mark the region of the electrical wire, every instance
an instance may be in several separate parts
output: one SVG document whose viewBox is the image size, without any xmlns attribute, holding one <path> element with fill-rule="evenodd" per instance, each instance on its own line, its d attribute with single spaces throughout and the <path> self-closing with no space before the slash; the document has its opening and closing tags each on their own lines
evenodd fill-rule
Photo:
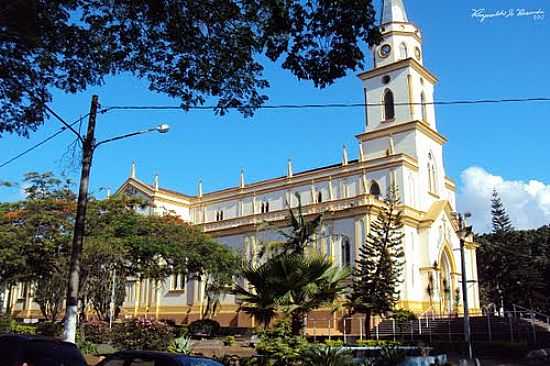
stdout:
<svg viewBox="0 0 550 366">
<path fill-rule="evenodd" d="M 550 97 L 535 97 L 531 98 L 518 98 L 496 99 L 463 100 L 449 101 L 419 102 L 404 102 L 394 103 L 395 106 L 426 105 L 461 105 L 484 104 L 513 103 L 542 102 L 550 102 Z M 332 108 L 346 108 L 369 107 L 384 106 L 384 103 L 339 103 L 317 104 L 291 104 L 269 105 L 263 105 L 256 107 L 250 107 L 256 109 L 309 109 Z M 191 106 L 187 107 L 179 106 L 162 105 L 156 106 L 137 106 L 111 106 L 106 108 L 106 110 L 196 110 L 213 110 L 221 108 L 217 106 Z M 250 106 L 237 106 L 225 107 L 228 109 L 246 108 Z"/>
<path fill-rule="evenodd" d="M 422 105 L 465 105 L 484 104 L 517 103 L 550 102 L 550 97 L 534 97 L 530 98 L 487 99 L 469 100 L 441 101 L 411 103 L 405 102 L 393 103 L 397 106 Z M 258 109 L 273 110 L 278 109 L 310 109 L 333 108 L 349 108 L 383 106 L 385 103 L 331 103 L 327 104 L 294 104 L 264 105 L 253 108 Z M 110 111 L 118 110 L 122 111 L 127 110 L 213 110 L 220 108 L 216 106 L 191 106 L 187 108 L 180 106 L 133 106 L 112 106 L 103 108 L 99 113 L 104 113 Z M 63 127 L 58 131 L 45 139 L 13 157 L 1 164 L 0 168 L 4 167 L 9 164 L 27 154 L 51 140 L 68 129 L 68 127 Z M 70 124 L 71 127 L 89 115 L 89 113 Z M 246 106 L 238 107 L 227 107 L 227 109 L 231 109 L 246 108 Z"/>
<path fill-rule="evenodd" d="M 0 168 L 1 168 L 9 164 L 27 154 L 33 151 L 44 144 L 53 139 L 67 130 L 69 128 L 64 126 L 56 132 L 46 138 L 40 142 L 34 145 L 29 148 L 18 154 L 1 164 L 0 163 Z M 81 117 L 77 120 L 71 123 L 70 125 L 71 127 L 75 125 L 81 121 L 81 120 L 89 115 L 89 113 L 85 114 L 87 115 Z"/>
</svg>

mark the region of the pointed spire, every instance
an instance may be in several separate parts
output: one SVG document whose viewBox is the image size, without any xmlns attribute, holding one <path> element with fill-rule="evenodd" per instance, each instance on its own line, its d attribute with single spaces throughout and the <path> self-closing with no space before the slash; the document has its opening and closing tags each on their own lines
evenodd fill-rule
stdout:
<svg viewBox="0 0 550 366">
<path fill-rule="evenodd" d="M 241 169 L 240 174 L 240 187 L 241 189 L 245 187 L 245 186 L 244 169 Z"/>
<path fill-rule="evenodd" d="M 342 158 L 342 165 L 346 166 L 347 164 L 348 166 L 348 160 L 349 162 L 348 155 L 347 146 L 345 145 L 343 145 Z"/>
<path fill-rule="evenodd" d="M 364 152 L 363 143 L 361 142 L 359 142 L 359 161 L 361 162 L 365 161 L 365 156 Z"/>
<path fill-rule="evenodd" d="M 199 180 L 198 187 L 198 196 L 200 199 L 203 195 L 203 184 L 202 180 Z"/>
<path fill-rule="evenodd" d="M 290 159 L 288 159 L 287 168 L 287 177 L 289 178 L 293 177 L 293 167 L 292 160 Z"/>
<path fill-rule="evenodd" d="M 153 182 L 154 190 L 157 191 L 159 190 L 159 174 L 155 174 L 154 179 L 154 184 Z"/>
<path fill-rule="evenodd" d="M 136 179 L 136 165 L 135 161 L 132 161 L 131 166 L 130 174 L 130 178 L 135 179 Z"/>
<path fill-rule="evenodd" d="M 408 18 L 407 16 L 405 7 L 402 0 L 383 0 L 382 16 L 381 20 L 381 24 L 389 23 L 394 22 L 408 22 Z"/>
</svg>

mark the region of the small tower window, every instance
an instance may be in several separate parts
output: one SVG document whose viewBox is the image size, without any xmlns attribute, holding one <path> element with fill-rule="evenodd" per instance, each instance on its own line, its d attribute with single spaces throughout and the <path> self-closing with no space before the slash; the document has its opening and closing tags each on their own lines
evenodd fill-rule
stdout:
<svg viewBox="0 0 550 366">
<path fill-rule="evenodd" d="M 437 178 L 437 170 L 436 165 L 431 152 L 428 155 L 427 173 L 428 177 L 428 184 L 429 192 L 436 194 L 438 193 Z"/>
<path fill-rule="evenodd" d="M 400 58 L 403 59 L 407 59 L 408 57 L 408 52 L 407 47 L 405 43 L 401 43 L 400 46 Z"/>
<path fill-rule="evenodd" d="M 384 94 L 384 118 L 386 121 L 394 119 L 395 115 L 394 96 L 391 90 L 387 89 Z"/>
<path fill-rule="evenodd" d="M 269 206 L 269 202 L 266 201 L 265 204 L 265 212 L 268 213 L 270 209 Z"/>
<path fill-rule="evenodd" d="M 261 212 L 262 214 L 265 213 L 265 204 L 263 201 L 261 204 Z"/>
<path fill-rule="evenodd" d="M 428 122 L 428 118 L 426 100 L 425 93 L 423 92 L 422 91 L 420 97 L 421 99 L 422 122 Z"/>
<path fill-rule="evenodd" d="M 377 182 L 373 180 L 370 185 L 369 193 L 374 196 L 378 197 L 381 195 L 381 191 L 379 186 Z"/>
<path fill-rule="evenodd" d="M 317 201 L 318 203 L 322 203 L 323 201 L 323 196 L 321 191 L 319 191 L 317 195 Z"/>
</svg>

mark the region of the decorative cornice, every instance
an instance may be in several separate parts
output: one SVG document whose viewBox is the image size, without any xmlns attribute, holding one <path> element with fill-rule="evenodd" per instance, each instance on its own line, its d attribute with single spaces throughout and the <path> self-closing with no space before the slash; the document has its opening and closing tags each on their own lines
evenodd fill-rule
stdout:
<svg viewBox="0 0 550 366">
<path fill-rule="evenodd" d="M 447 139 L 429 126 L 429 125 L 424 122 L 417 120 L 413 120 L 413 121 L 402 123 L 397 124 L 377 129 L 370 131 L 357 135 L 356 134 L 356 138 L 363 142 L 388 136 L 394 134 L 392 135 L 413 130 L 416 130 L 421 132 L 436 142 L 442 145 L 446 143 Z"/>
<path fill-rule="evenodd" d="M 372 70 L 360 73 L 358 76 L 361 80 L 366 80 L 370 79 L 374 77 L 381 76 L 393 71 L 401 69 L 406 67 L 410 67 L 414 69 L 426 79 L 432 83 L 435 84 L 438 80 L 436 76 L 430 72 L 423 66 L 419 62 L 412 58 L 409 58 L 383 66 L 379 67 Z"/>
</svg>

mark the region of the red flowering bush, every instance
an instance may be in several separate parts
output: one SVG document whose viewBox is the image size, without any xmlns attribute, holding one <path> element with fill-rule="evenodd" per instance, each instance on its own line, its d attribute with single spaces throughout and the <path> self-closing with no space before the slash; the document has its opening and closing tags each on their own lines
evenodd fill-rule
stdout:
<svg viewBox="0 0 550 366">
<path fill-rule="evenodd" d="M 169 345 L 174 338 L 174 330 L 165 323 L 144 319 L 138 319 L 116 324 L 113 328 L 112 335 L 112 342 L 115 347 L 120 350 L 138 350 L 161 351 L 166 351 Z"/>
<path fill-rule="evenodd" d="M 90 321 L 81 325 L 81 336 L 83 335 L 86 341 L 91 342 L 95 344 L 107 344 L 111 343 L 112 333 L 107 322 L 99 321 Z"/>
</svg>

